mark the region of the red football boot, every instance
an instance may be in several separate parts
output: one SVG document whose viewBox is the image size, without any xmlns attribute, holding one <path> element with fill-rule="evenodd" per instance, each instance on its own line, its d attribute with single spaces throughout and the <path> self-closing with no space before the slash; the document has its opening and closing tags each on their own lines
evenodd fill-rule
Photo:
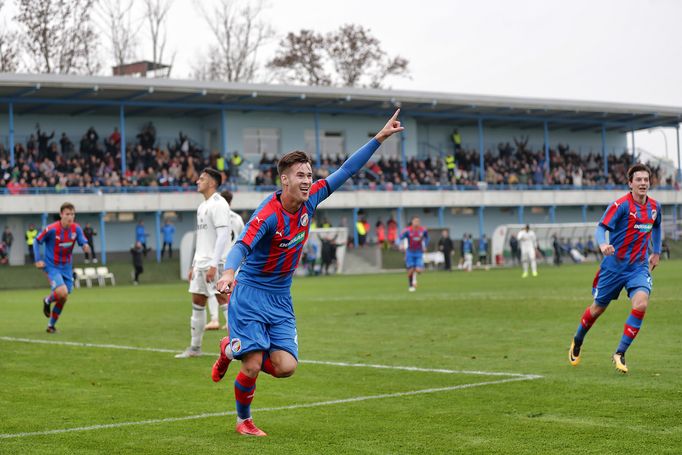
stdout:
<svg viewBox="0 0 682 455">
<path fill-rule="evenodd" d="M 236 428 L 236 432 L 243 435 L 254 436 L 267 436 L 267 434 L 254 425 L 253 420 L 249 418 L 237 424 Z"/>
<path fill-rule="evenodd" d="M 229 337 L 223 337 L 220 342 L 220 353 L 218 358 L 213 365 L 212 370 L 211 377 L 214 382 L 219 382 L 225 375 L 231 361 L 225 354 L 225 349 L 228 348 L 229 342 Z"/>
</svg>

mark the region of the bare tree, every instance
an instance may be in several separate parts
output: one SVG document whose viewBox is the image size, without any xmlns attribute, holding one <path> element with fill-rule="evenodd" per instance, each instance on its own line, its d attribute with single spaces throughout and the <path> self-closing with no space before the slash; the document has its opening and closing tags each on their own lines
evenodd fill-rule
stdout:
<svg viewBox="0 0 682 455">
<path fill-rule="evenodd" d="M 4 5 L 4 1 L 0 0 L 0 19 L 3 21 L 0 24 L 0 72 L 13 72 L 17 71 L 18 65 L 18 55 L 19 45 L 18 34 L 14 31 L 10 30 L 5 20 L 2 10 Z"/>
<path fill-rule="evenodd" d="M 211 10 L 205 10 L 201 2 L 194 2 L 199 8 L 215 39 L 214 44 L 210 46 L 208 58 L 195 69 L 195 76 L 205 79 L 222 80 L 232 82 L 247 82 L 255 79 L 258 68 L 258 51 L 274 34 L 272 28 L 259 18 L 264 6 L 263 0 L 252 2 L 236 0 L 219 0 L 216 6 Z"/>
<path fill-rule="evenodd" d="M 309 30 L 301 30 L 298 34 L 290 33 L 281 42 L 275 58 L 268 63 L 269 67 L 281 72 L 283 81 L 322 85 L 336 84 L 348 86 L 367 86 L 375 88 L 381 87 L 388 76 L 408 76 L 408 60 L 399 56 L 389 58 L 381 46 L 379 40 L 371 35 L 370 30 L 358 25 L 344 25 L 339 29 L 324 36 Z"/>
<path fill-rule="evenodd" d="M 98 40 L 90 18 L 94 0 L 18 0 L 18 12 L 16 19 L 23 28 L 22 39 L 29 61 L 27 69 L 42 73 L 58 73 L 63 74 L 80 73 L 93 74 L 99 71 L 100 66 L 97 57 Z"/>
<path fill-rule="evenodd" d="M 137 43 L 138 24 L 133 20 L 132 10 L 133 8 L 133 0 L 101 0 L 98 4 L 97 13 L 99 20 L 101 29 L 108 39 L 112 56 L 116 66 L 120 66 L 135 58 Z"/>
<path fill-rule="evenodd" d="M 311 30 L 303 29 L 297 34 L 291 32 L 281 41 L 277 55 L 268 63 L 268 67 L 281 72 L 280 79 L 284 82 L 300 82 L 310 85 L 331 85 L 331 78 L 325 69 L 325 40 L 324 36 Z"/>
<path fill-rule="evenodd" d="M 381 47 L 379 40 L 372 35 L 370 30 L 358 25 L 349 24 L 343 26 L 335 33 L 328 34 L 326 40 L 326 47 L 330 58 L 337 72 L 341 85 L 352 86 L 368 85 L 376 88 L 380 87 L 387 76 L 406 76 L 408 72 L 408 61 L 401 57 L 389 58 Z"/>
<path fill-rule="evenodd" d="M 172 5 L 172 0 L 144 0 L 150 35 L 152 48 L 152 57 L 153 69 L 158 64 L 163 64 L 163 59 L 167 41 L 167 34 L 166 23 L 168 14 Z M 169 78 L 175 56 L 174 51 L 166 76 Z"/>
</svg>

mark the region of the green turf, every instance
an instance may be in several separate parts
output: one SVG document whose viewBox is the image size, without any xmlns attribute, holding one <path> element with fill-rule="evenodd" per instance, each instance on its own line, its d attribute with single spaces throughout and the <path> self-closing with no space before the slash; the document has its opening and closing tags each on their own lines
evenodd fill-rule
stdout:
<svg viewBox="0 0 682 455">
<path fill-rule="evenodd" d="M 0 439 L 0 453 L 307 453 L 311 454 L 516 453 L 679 453 L 682 446 L 682 383 L 679 350 L 682 310 L 679 303 L 681 261 L 667 261 L 655 272 L 653 301 L 641 332 L 627 356 L 631 374 L 621 377 L 611 366 L 610 355 L 618 343 L 629 305 L 622 295 L 597 323 L 587 337 L 581 366 L 568 366 L 566 350 L 589 297 L 595 265 L 540 268 L 540 278 L 521 280 L 519 269 L 422 274 L 417 293 L 408 293 L 403 274 L 344 277 L 296 278 L 293 290 L 298 322 L 301 364 L 296 374 L 287 380 L 261 376 L 253 405 L 255 421 L 270 437 L 249 439 L 234 433 L 234 415 L 53 434 Z M 169 353 L 30 343 L 0 340 L 0 434 L 4 435 L 235 411 L 232 384 L 237 365 L 232 365 L 224 382 L 216 385 L 209 378 L 213 356 L 178 361 Z M 0 292 L 0 336 L 7 337 L 182 350 L 188 342 L 189 300 L 184 283 L 76 290 L 67 304 L 55 335 L 46 335 L 40 305 L 41 290 Z M 264 409 L 504 380 L 510 377 L 361 368 L 308 363 L 304 360 L 422 367 L 429 369 L 470 370 L 542 375 L 541 379 L 503 383 L 429 393 L 281 410 Z M 207 332 L 204 350 L 216 352 L 220 333 Z"/>
</svg>

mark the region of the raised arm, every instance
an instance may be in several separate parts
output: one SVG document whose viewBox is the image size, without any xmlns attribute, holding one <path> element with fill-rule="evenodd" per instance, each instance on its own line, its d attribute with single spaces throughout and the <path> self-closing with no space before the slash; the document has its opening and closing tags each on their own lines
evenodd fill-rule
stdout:
<svg viewBox="0 0 682 455">
<path fill-rule="evenodd" d="M 398 109 L 388 121 L 384 127 L 377 133 L 373 139 L 355 152 L 343 163 L 339 169 L 326 178 L 328 184 L 331 192 L 335 191 L 353 175 L 359 171 L 369 160 L 373 154 L 379 147 L 381 143 L 395 133 L 405 130 L 398 118 L 401 109 Z"/>
</svg>

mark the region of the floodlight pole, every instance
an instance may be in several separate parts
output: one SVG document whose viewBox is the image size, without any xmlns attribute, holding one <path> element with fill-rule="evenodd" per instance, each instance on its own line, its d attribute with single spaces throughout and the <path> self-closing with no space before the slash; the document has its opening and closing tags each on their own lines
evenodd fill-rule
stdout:
<svg viewBox="0 0 682 455">
<path fill-rule="evenodd" d="M 155 213 L 155 231 L 156 257 L 157 263 L 161 263 L 161 216 L 162 212 L 158 209 Z"/>
<path fill-rule="evenodd" d="M 220 119 L 221 149 L 221 153 L 220 155 L 224 157 L 227 162 L 227 160 L 229 155 L 227 145 L 227 138 L 226 117 L 226 113 L 224 109 L 220 109 Z"/>
<path fill-rule="evenodd" d="M 606 129 L 605 125 L 602 124 L 601 132 L 602 146 L 603 171 L 605 178 L 609 177 L 608 176 L 608 163 L 606 145 Z"/>
<path fill-rule="evenodd" d="M 546 171 L 550 171 L 550 167 L 549 144 L 549 139 L 548 122 L 544 121 L 543 125 L 544 133 L 544 141 L 545 161 L 545 165 Z"/>
<path fill-rule="evenodd" d="M 478 119 L 478 125 L 479 147 L 479 181 L 485 181 L 484 158 L 484 149 L 483 151 L 484 145 L 483 124 L 483 120 L 480 116 Z"/>
<path fill-rule="evenodd" d="M 407 184 L 408 176 L 407 166 L 406 149 L 406 135 L 404 131 L 400 131 L 400 136 L 401 160 L 401 162 L 403 181 Z"/>
<path fill-rule="evenodd" d="M 358 214 L 359 210 L 356 206 L 356 208 L 353 208 L 353 242 L 355 247 L 357 248 L 359 244 L 358 231 L 357 232 Z"/>
<path fill-rule="evenodd" d="M 680 161 L 680 126 L 678 123 L 675 127 L 675 136 L 677 139 L 677 183 L 682 182 L 682 164 Z"/>
<path fill-rule="evenodd" d="M 106 249 L 107 251 L 106 242 L 106 231 L 105 220 L 106 212 L 102 211 L 99 215 L 100 228 L 99 232 L 101 244 L 100 251 L 100 258 L 103 265 L 107 265 L 107 260 Z"/>
<path fill-rule="evenodd" d="M 13 104 L 11 101 L 8 106 L 9 106 L 9 141 L 10 163 L 10 167 L 13 168 L 15 164 L 14 145 L 14 119 Z"/>
<path fill-rule="evenodd" d="M 483 237 L 484 231 L 484 209 L 485 207 L 481 205 L 478 209 L 479 227 L 479 239 Z"/>
<path fill-rule="evenodd" d="M 314 117 L 315 139 L 316 161 L 316 166 L 321 166 L 321 152 L 320 129 L 320 123 L 319 112 L 315 111 Z"/>
<path fill-rule="evenodd" d="M 127 167 L 126 162 L 126 144 L 125 121 L 125 109 L 123 104 L 120 104 L 119 109 L 119 118 L 120 140 L 121 164 L 121 179 L 125 179 L 126 171 Z"/>
</svg>

